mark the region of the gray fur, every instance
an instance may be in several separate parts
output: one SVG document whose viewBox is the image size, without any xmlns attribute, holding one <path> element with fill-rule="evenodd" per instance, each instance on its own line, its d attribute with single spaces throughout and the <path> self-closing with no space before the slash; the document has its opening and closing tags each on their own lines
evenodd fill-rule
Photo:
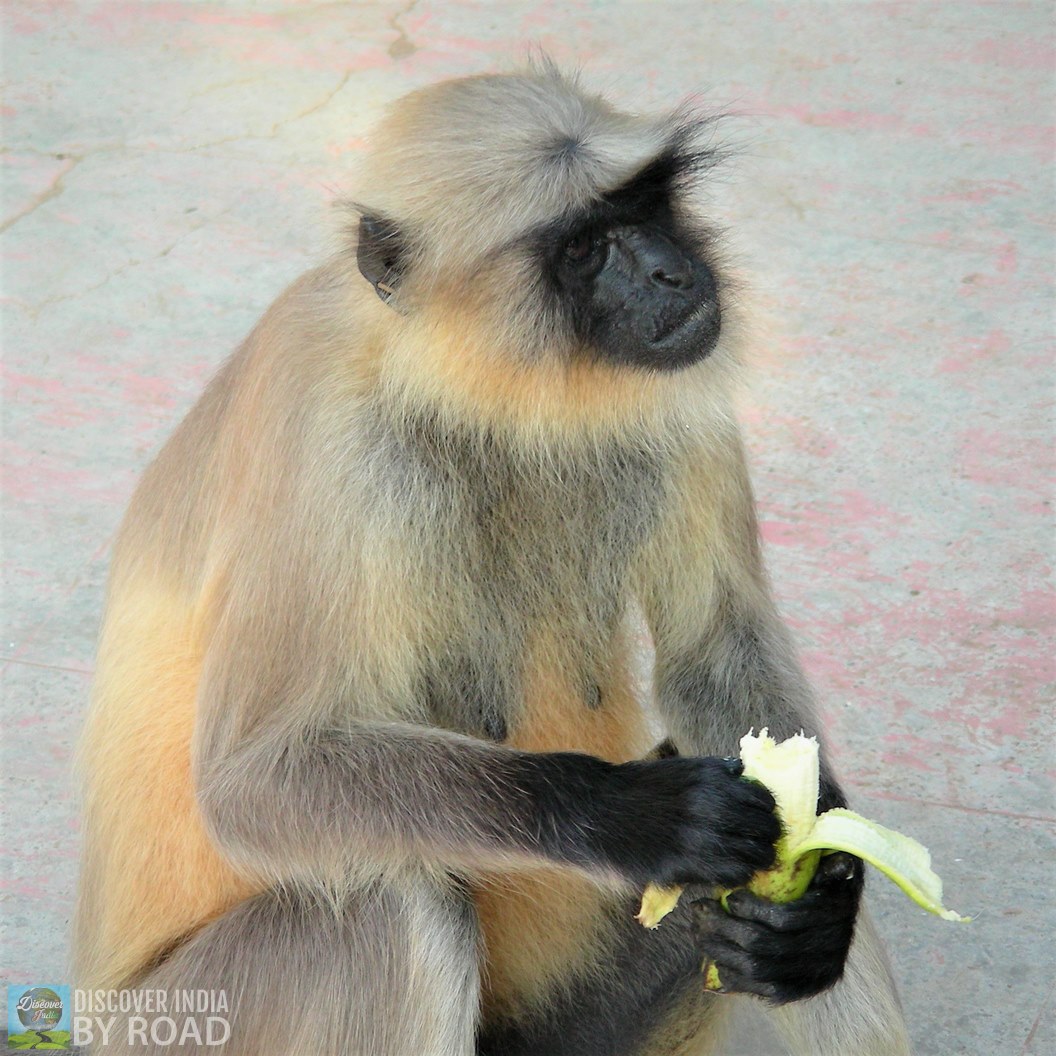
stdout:
<svg viewBox="0 0 1056 1056">
<path fill-rule="evenodd" d="M 466 893 L 453 884 L 411 875 L 363 888 L 337 912 L 312 892 L 294 888 L 270 891 L 246 901 L 200 931 L 136 983 L 139 989 L 153 991 L 224 990 L 229 1007 L 230 1039 L 222 1048 L 202 1049 L 237 1056 L 472 1056 L 474 1045 L 479 973 L 475 919 Z M 119 1017 L 105 1051 L 163 1056 L 174 1051 L 172 1046 L 124 1042 L 129 1038 L 127 1018 Z M 201 1030 L 204 1016 L 195 1016 Z"/>
</svg>

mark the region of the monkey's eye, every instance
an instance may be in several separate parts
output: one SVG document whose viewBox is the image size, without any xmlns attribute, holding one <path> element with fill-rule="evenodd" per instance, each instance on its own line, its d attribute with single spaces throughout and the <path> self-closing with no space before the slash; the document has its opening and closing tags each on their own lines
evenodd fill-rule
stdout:
<svg viewBox="0 0 1056 1056">
<path fill-rule="evenodd" d="M 575 266 L 582 266 L 593 262 L 598 257 L 606 242 L 605 236 L 601 233 L 594 231 L 581 231 L 574 236 L 565 244 L 563 252 L 564 260 L 569 264 Z"/>
<path fill-rule="evenodd" d="M 566 242 L 562 255 L 565 265 L 577 275 L 585 277 L 600 269 L 605 260 L 608 240 L 603 231 L 581 231 Z"/>
<path fill-rule="evenodd" d="M 589 256 L 595 241 L 590 233 L 582 232 L 573 237 L 566 245 L 564 250 L 565 256 L 570 262 L 579 262 L 584 260 Z"/>
</svg>

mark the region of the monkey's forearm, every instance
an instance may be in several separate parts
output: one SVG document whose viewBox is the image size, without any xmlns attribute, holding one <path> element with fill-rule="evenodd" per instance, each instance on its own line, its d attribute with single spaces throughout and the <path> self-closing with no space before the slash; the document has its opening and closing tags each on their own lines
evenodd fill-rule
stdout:
<svg viewBox="0 0 1056 1056">
<path fill-rule="evenodd" d="M 213 838 L 235 863 L 272 881 L 338 882 L 352 874 L 422 862 L 454 870 L 522 868 L 547 861 L 587 871 L 601 881 L 645 883 L 671 858 L 670 848 L 686 846 L 685 856 L 714 857 L 717 870 L 726 864 L 705 839 L 723 839 L 706 831 L 697 847 L 681 829 L 697 833 L 697 815 L 744 788 L 719 760 L 681 760 L 617 765 L 576 753 L 526 753 L 429 728 L 387 723 L 362 723 L 356 728 L 300 738 L 261 739 L 213 757 L 206 751 L 198 769 L 198 799 Z M 658 830 L 655 816 L 666 819 Z"/>
<path fill-rule="evenodd" d="M 393 723 L 361 723 L 354 727 L 312 735 L 261 737 L 222 753 L 205 746 L 198 769 L 198 800 L 213 838 L 234 863 L 273 882 L 340 883 L 349 877 L 423 864 L 457 872 L 509 870 L 547 863 L 575 868 L 608 885 L 639 887 L 650 881 L 676 883 L 697 881 L 735 886 L 771 863 L 779 829 L 768 792 L 739 778 L 739 767 L 714 758 L 672 759 L 614 764 L 580 753 L 526 753 L 440 730 Z"/>
<path fill-rule="evenodd" d="M 347 731 L 327 731 L 298 738 L 264 739 L 240 745 L 199 767 L 199 800 L 215 840 L 234 861 L 276 879 L 291 879 L 294 870 L 307 870 L 309 879 L 337 879 L 357 868 L 375 868 L 425 860 L 451 867 L 498 864 L 508 859 L 545 857 L 539 838 L 544 827 L 529 793 L 522 788 L 515 753 L 481 742 L 412 726 L 366 723 Z"/>
</svg>

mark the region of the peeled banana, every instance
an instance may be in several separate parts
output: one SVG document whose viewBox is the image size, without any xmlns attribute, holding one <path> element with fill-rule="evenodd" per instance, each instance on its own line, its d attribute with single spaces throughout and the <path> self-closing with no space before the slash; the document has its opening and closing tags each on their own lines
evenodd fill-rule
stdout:
<svg viewBox="0 0 1056 1056">
<path fill-rule="evenodd" d="M 970 919 L 942 906 L 942 881 L 931 868 L 929 851 L 915 840 L 841 807 L 817 815 L 820 769 L 817 739 L 800 734 L 777 743 L 764 728 L 757 736 L 751 731 L 740 740 L 740 756 L 744 766 L 744 777 L 762 782 L 773 794 L 784 832 L 776 847 L 777 861 L 773 869 L 755 874 L 747 887 L 754 893 L 775 902 L 793 901 L 805 892 L 824 853 L 842 850 L 868 861 L 897 884 L 916 904 L 946 920 L 966 922 Z M 637 918 L 646 928 L 654 928 L 675 908 L 683 888 L 647 885 Z M 705 965 L 705 987 L 716 990 L 721 986 L 715 964 Z"/>
</svg>

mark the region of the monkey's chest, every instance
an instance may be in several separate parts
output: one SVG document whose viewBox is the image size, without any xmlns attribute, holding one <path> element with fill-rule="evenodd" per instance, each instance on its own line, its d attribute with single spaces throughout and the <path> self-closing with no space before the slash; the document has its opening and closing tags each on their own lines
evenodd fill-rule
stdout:
<svg viewBox="0 0 1056 1056">
<path fill-rule="evenodd" d="M 629 636 L 624 624 L 628 599 L 626 559 L 609 549 L 603 560 L 577 549 L 575 540 L 550 537 L 543 546 L 512 533 L 508 539 L 481 546 L 476 555 L 462 554 L 469 567 L 457 590 L 446 635 L 428 657 L 423 697 L 433 722 L 448 728 L 534 751 L 581 750 L 608 757 L 629 756 L 622 733 L 631 721 Z"/>
<path fill-rule="evenodd" d="M 613 759 L 629 759 L 638 755 L 640 706 L 632 687 L 637 639 L 622 623 L 592 627 L 589 635 L 556 615 L 551 620 L 526 621 L 515 627 L 502 623 L 464 637 L 455 634 L 436 654 L 423 659 L 423 698 L 431 722 L 448 729 L 534 751 L 579 750 Z"/>
<path fill-rule="evenodd" d="M 425 696 L 432 720 L 448 728 L 534 751 L 577 750 L 616 760 L 639 755 L 640 706 L 632 690 L 632 672 L 638 635 L 628 625 L 630 546 L 613 546 L 613 534 L 569 531 L 558 522 L 540 534 L 538 522 L 500 532 L 481 529 L 462 555 L 464 574 L 448 632 L 429 670 Z M 581 527 L 589 520 L 585 514 L 578 520 Z"/>
<path fill-rule="evenodd" d="M 496 441 L 445 436 L 441 442 L 425 427 L 405 438 L 404 457 L 417 485 L 404 491 L 424 500 L 409 512 L 408 522 L 429 545 L 416 552 L 423 593 L 443 614 L 430 622 L 434 638 L 423 647 L 421 696 L 433 721 L 447 728 L 536 750 L 576 749 L 608 756 L 627 756 L 632 747 L 622 732 L 630 725 L 626 635 L 623 629 L 632 569 L 659 516 L 665 483 L 658 463 L 650 454 L 623 447 L 530 458 Z"/>
</svg>

